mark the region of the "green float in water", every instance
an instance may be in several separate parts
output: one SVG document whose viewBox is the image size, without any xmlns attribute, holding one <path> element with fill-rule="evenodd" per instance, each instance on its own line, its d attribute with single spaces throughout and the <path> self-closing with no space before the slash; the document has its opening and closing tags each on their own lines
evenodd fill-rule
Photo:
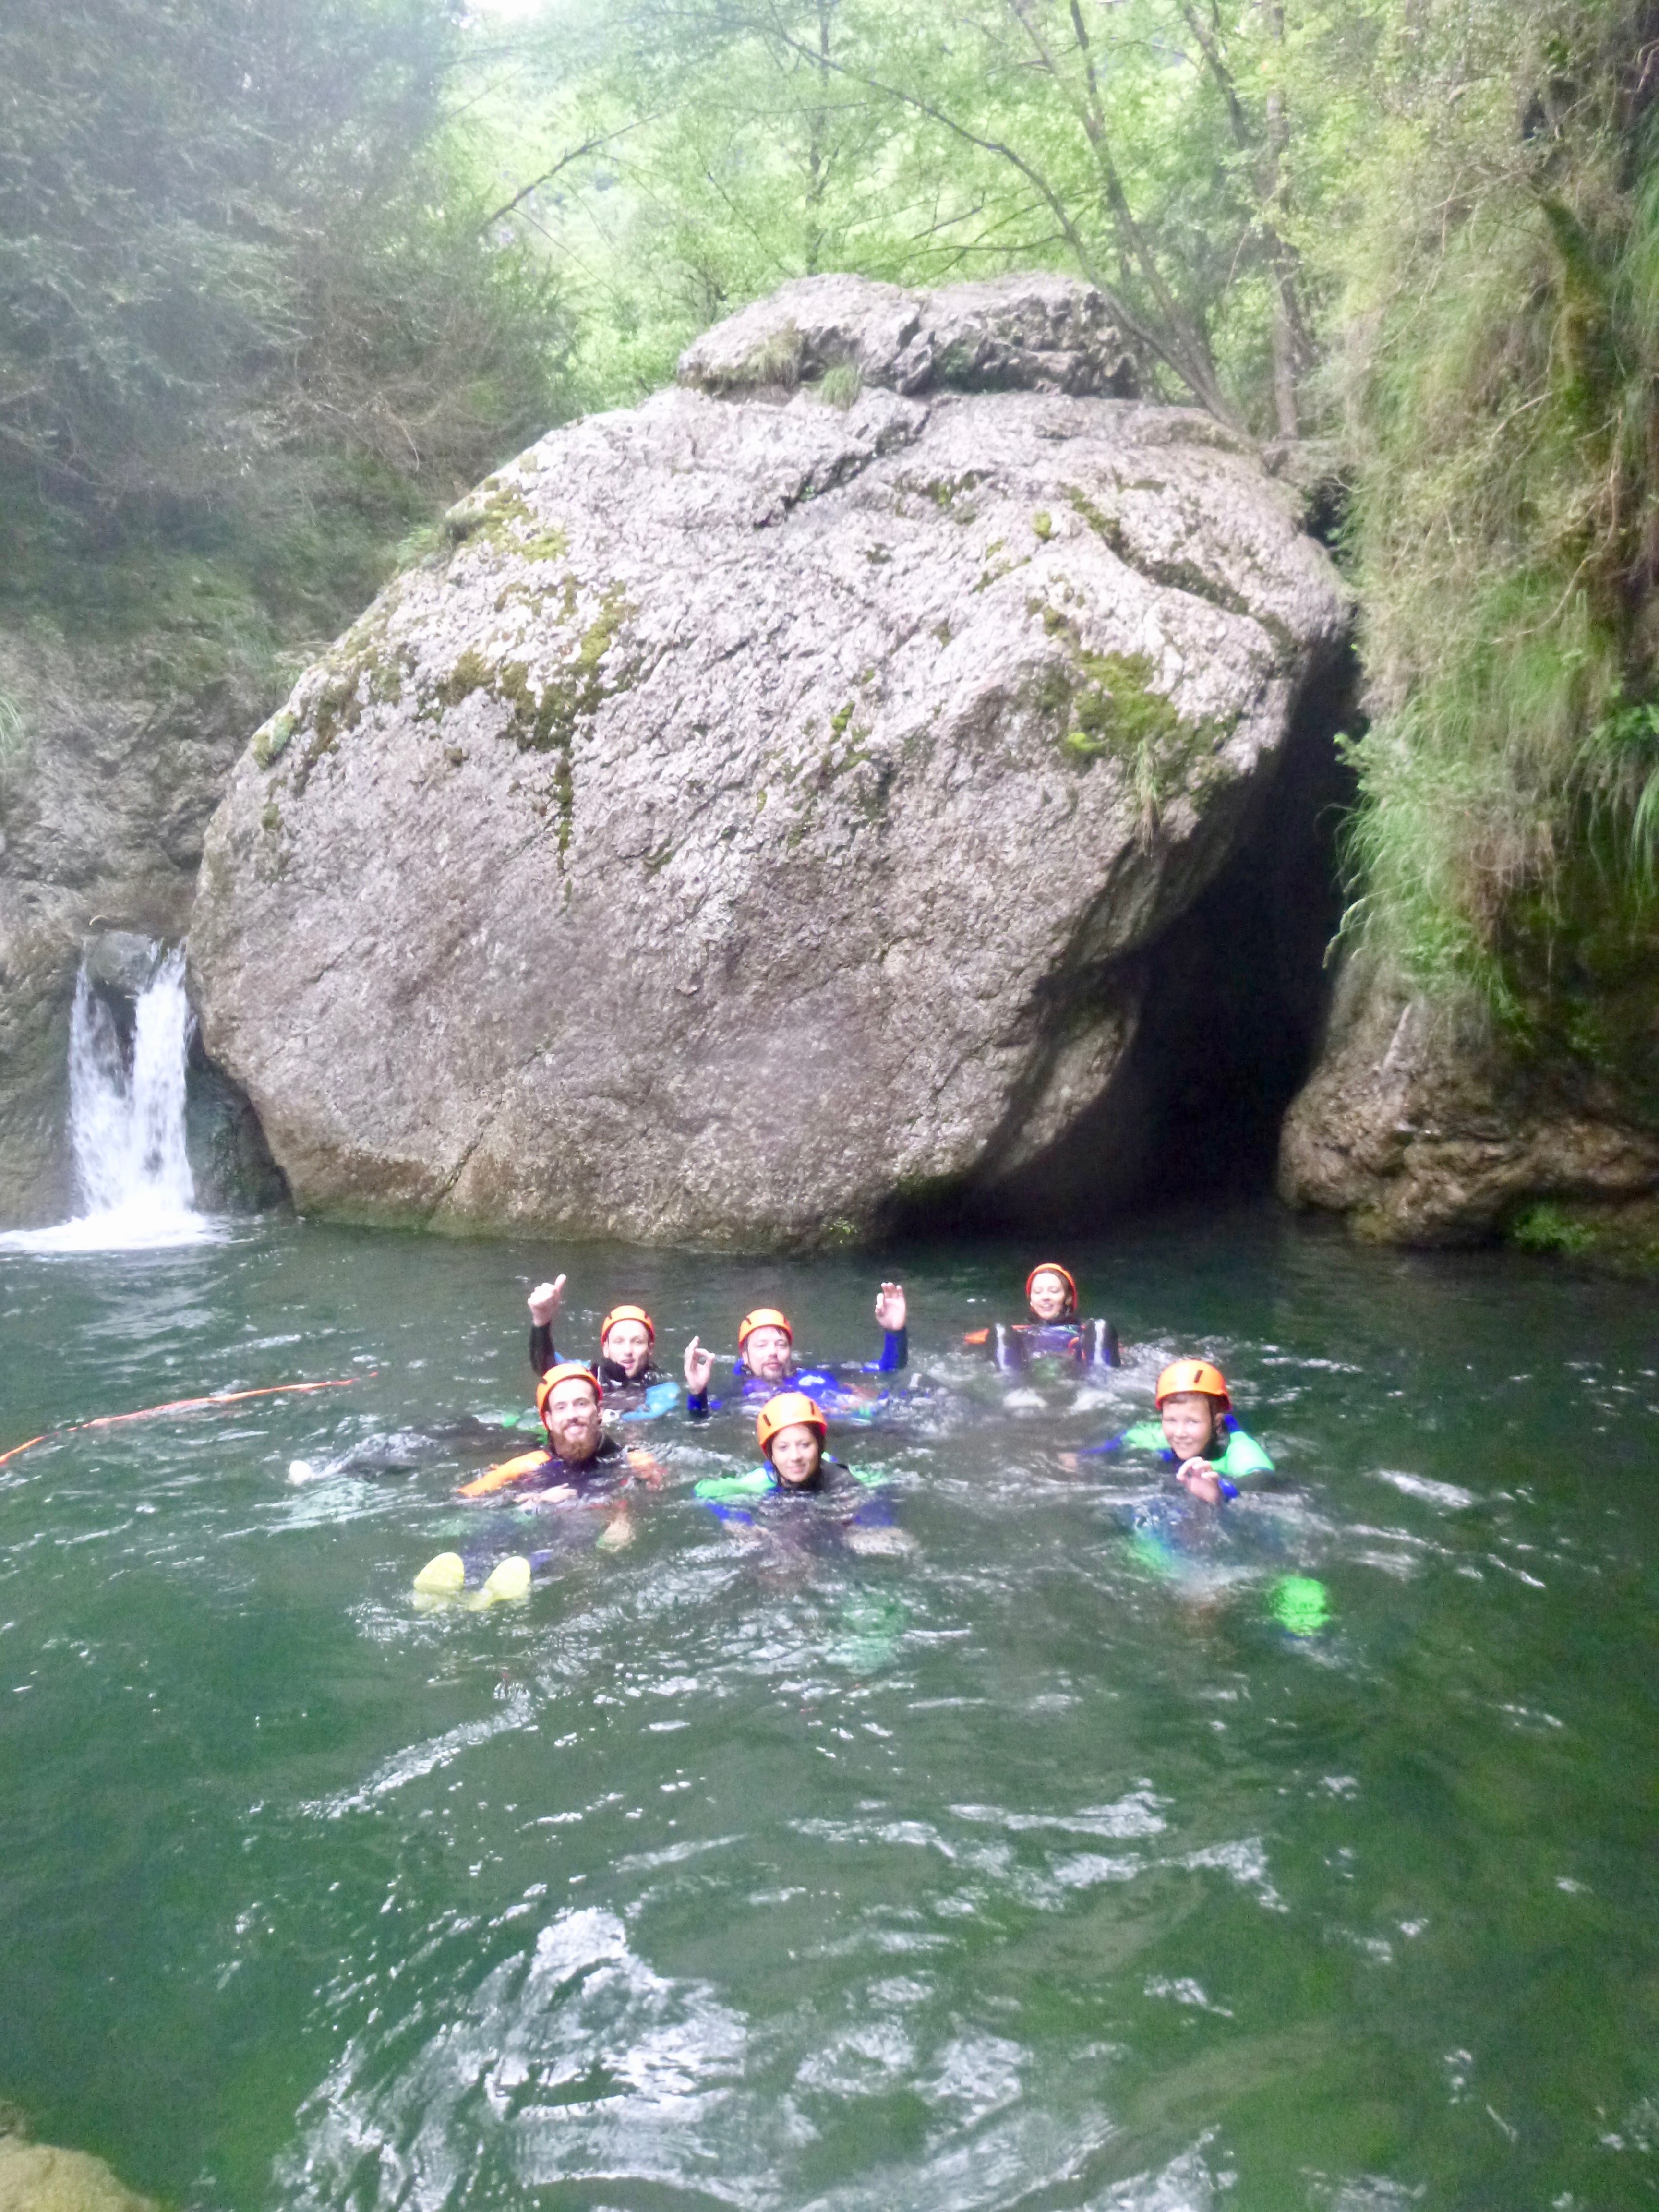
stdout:
<svg viewBox="0 0 1659 2212">
<path fill-rule="evenodd" d="M 1308 1638 L 1317 1634 L 1328 1625 L 1330 1611 L 1328 1595 L 1324 1585 L 1316 1579 L 1301 1576 L 1286 1576 L 1277 1581 L 1269 1595 L 1269 1614 L 1277 1625 L 1293 1636 Z"/>
</svg>

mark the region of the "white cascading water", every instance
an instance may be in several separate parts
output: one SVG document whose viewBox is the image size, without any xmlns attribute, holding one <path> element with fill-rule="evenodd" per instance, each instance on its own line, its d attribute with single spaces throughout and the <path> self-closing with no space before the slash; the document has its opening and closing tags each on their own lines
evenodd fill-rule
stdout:
<svg viewBox="0 0 1659 2212">
<path fill-rule="evenodd" d="M 0 1237 L 0 1246 L 38 1252 L 151 1249 L 201 1242 L 216 1235 L 214 1224 L 195 1210 L 195 1192 L 185 1146 L 186 1064 L 194 1022 L 184 986 L 185 955 L 182 945 L 166 954 L 136 1001 L 131 1066 L 109 1009 L 92 987 L 84 965 L 77 977 L 70 1038 L 70 1127 L 82 1212 L 54 1228 Z"/>
</svg>

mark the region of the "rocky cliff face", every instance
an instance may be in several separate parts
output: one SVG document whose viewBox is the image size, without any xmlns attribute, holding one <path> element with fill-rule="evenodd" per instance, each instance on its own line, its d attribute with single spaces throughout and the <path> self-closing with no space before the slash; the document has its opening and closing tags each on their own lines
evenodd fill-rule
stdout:
<svg viewBox="0 0 1659 2212">
<path fill-rule="evenodd" d="M 993 1193 L 1063 1156 L 1081 1200 L 1128 1195 L 1143 1170 L 1160 1104 L 1138 1049 L 1160 956 L 1285 794 L 1280 773 L 1344 653 L 1348 612 L 1330 564 L 1251 450 L 1199 415 L 1134 402 L 1129 356 L 1094 293 L 1056 279 L 1014 280 L 925 296 L 833 277 L 799 283 L 701 340 L 672 392 L 544 438 L 453 512 L 444 554 L 397 580 L 256 735 L 209 830 L 191 941 L 193 981 L 212 1057 L 247 1090 L 299 1204 L 375 1217 L 752 1244 L 861 1234 L 948 1193 Z"/>
<path fill-rule="evenodd" d="M 1632 1109 L 1638 1091 L 1611 1066 L 1561 1048 L 1524 1058 L 1479 1020 L 1432 1012 L 1389 975 L 1362 960 L 1344 970 L 1318 1066 L 1286 1117 L 1280 1145 L 1279 1190 L 1289 1203 L 1342 1212 L 1358 1234 L 1381 1241 L 1429 1245 L 1477 1243 L 1519 1228 L 1521 1242 L 1573 1250 L 1607 1243 L 1613 1257 L 1659 1257 L 1650 1194 L 1659 1188 L 1659 1129 Z"/>
<path fill-rule="evenodd" d="M 68 1028 L 76 973 L 88 934 L 111 924 L 177 941 L 187 926 L 205 827 L 258 708 L 252 686 L 216 676 L 204 680 L 186 637 L 91 643 L 40 623 L 0 634 L 0 696 L 8 708 L 0 730 L 0 1224 L 33 1224 L 64 1216 L 74 1202 L 66 1130 Z M 217 1119 L 202 1105 L 204 1143 L 221 1144 Z"/>
</svg>

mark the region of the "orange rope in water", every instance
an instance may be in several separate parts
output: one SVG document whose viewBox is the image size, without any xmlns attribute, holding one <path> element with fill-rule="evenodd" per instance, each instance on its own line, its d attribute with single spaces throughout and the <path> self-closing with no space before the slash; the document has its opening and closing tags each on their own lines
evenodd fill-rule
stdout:
<svg viewBox="0 0 1659 2212">
<path fill-rule="evenodd" d="M 131 1412 L 99 1417 L 65 1425 L 25 1441 L 0 1455 L 0 1466 L 52 1437 L 166 1414 L 227 1406 L 245 1401 L 276 1395 L 301 1395 L 351 1386 L 365 1377 L 355 1376 L 325 1381 L 299 1382 L 179 1400 Z"/>
</svg>

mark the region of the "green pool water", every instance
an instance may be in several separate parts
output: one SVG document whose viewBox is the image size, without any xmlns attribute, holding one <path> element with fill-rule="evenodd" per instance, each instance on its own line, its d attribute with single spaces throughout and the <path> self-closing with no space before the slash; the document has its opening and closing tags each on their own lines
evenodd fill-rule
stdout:
<svg viewBox="0 0 1659 2212">
<path fill-rule="evenodd" d="M 1364 1254 L 1268 1211 L 1137 1229 L 1066 1255 L 1126 1335 L 1131 1364 L 1104 1389 L 1043 1379 L 1009 1390 L 959 1348 L 963 1332 L 1016 1310 L 1029 1252 L 982 1247 L 789 1264 L 376 1236 L 281 1223 L 174 1253 L 0 1257 L 0 1449 L 51 1425 L 213 1390 L 355 1376 L 349 1389 L 64 1436 L 0 1467 L 0 2084 L 41 2140 L 88 2149 L 167 2203 L 222 2208 L 1624 2208 L 1659 2197 L 1659 1977 L 1655 1782 L 1656 1298 L 1513 1260 Z M 728 1352 L 746 1304 L 783 1303 L 811 1358 L 872 1358 L 875 1277 L 903 1267 L 919 1388 L 882 1428 L 842 1437 L 847 1458 L 885 1470 L 908 1556 L 744 1547 L 690 1495 L 698 1476 L 753 1463 L 737 1425 L 653 1430 L 668 1477 L 616 1556 L 573 1542 L 521 1608 L 417 1613 L 412 1576 L 470 1526 L 449 1493 L 501 1448 L 455 1424 L 527 1404 L 524 1289 L 560 1263 L 570 1270 L 569 1350 L 616 1297 L 643 1297 L 674 1358 L 692 1329 Z M 1059 1455 L 1145 1414 L 1158 1364 L 1178 1349 L 1218 1358 L 1288 1486 L 1209 1539 L 1162 1544 L 1133 1520 L 1146 1485 L 1120 1463 L 1070 1474 Z"/>
</svg>

